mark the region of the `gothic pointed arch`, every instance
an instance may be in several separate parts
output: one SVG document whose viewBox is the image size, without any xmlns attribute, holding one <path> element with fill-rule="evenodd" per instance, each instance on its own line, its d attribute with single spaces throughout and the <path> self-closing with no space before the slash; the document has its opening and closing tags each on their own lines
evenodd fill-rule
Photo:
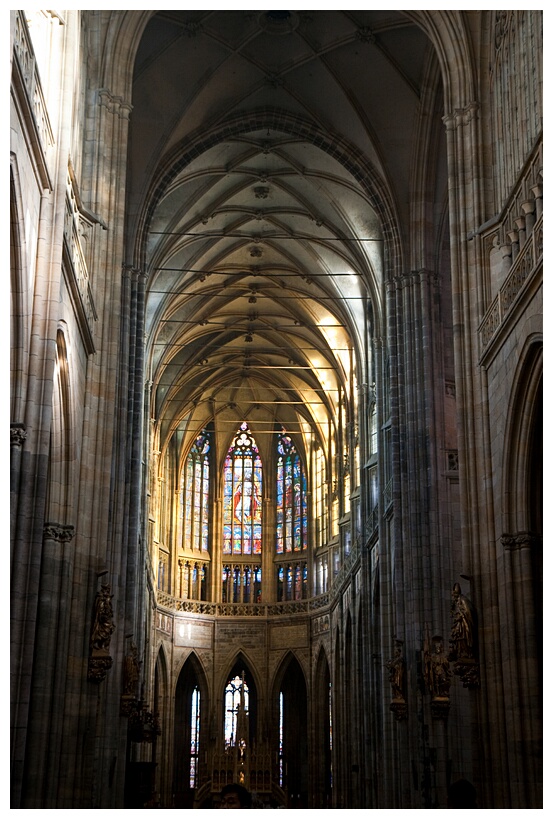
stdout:
<svg viewBox="0 0 553 819">
<path fill-rule="evenodd" d="M 175 797 L 175 807 L 193 807 L 195 793 L 205 784 L 207 778 L 207 768 L 204 762 L 209 734 L 208 728 L 209 702 L 207 679 L 200 661 L 195 652 L 191 652 L 185 661 L 178 676 L 175 692 L 173 790 Z"/>
<path fill-rule="evenodd" d="M 255 744 L 258 730 L 259 692 L 259 682 L 256 678 L 255 667 L 242 650 L 235 655 L 234 661 L 227 665 L 227 673 L 222 677 L 221 690 L 221 716 L 223 728 L 224 742 L 226 747 L 234 747 L 241 739 L 245 739 L 251 749 Z M 246 737 L 237 735 L 246 732 Z"/>
<path fill-rule="evenodd" d="M 504 452 L 503 485 L 503 517 L 505 532 L 528 531 L 541 532 L 543 516 L 541 505 L 542 491 L 542 481 L 543 365 L 543 339 L 534 335 L 527 341 L 513 382 L 512 397 L 508 412 Z"/>
<path fill-rule="evenodd" d="M 503 503 L 504 530 L 501 537 L 500 563 L 504 565 L 506 584 L 506 609 L 517 610 L 526 636 L 523 644 L 514 632 L 510 636 L 514 653 L 521 663 L 532 665 L 536 661 L 541 672 L 543 665 L 543 466 L 543 343 L 541 335 L 533 334 L 527 342 L 514 380 L 505 436 L 503 476 L 504 480 Z M 534 713 L 536 720 L 540 719 L 541 707 L 537 704 Z"/>
<path fill-rule="evenodd" d="M 312 761 L 312 773 L 314 800 L 313 807 L 322 808 L 332 808 L 332 690 L 329 664 L 325 649 L 322 644 L 319 649 L 315 665 L 312 686 L 312 695 L 314 719 L 313 732 L 314 739 L 311 757 Z"/>
<path fill-rule="evenodd" d="M 171 784 L 170 767 L 166 765 L 160 765 L 160 760 L 170 759 L 172 755 L 171 743 L 167 729 L 172 717 L 172 706 L 169 688 L 170 682 L 169 665 L 165 647 L 162 642 L 159 648 L 155 663 L 154 676 L 153 711 L 157 718 L 160 729 L 160 735 L 155 737 L 152 749 L 152 760 L 156 765 L 155 776 L 156 786 L 155 790 L 159 793 L 165 792 Z"/>
<path fill-rule="evenodd" d="M 306 678 L 301 665 L 294 653 L 289 651 L 281 662 L 275 678 L 273 689 L 273 703 L 276 708 L 278 730 L 276 746 L 278 757 L 278 785 L 287 793 L 288 807 L 294 809 L 306 808 L 309 776 L 309 759 L 310 751 L 308 739 L 308 694 Z"/>
</svg>

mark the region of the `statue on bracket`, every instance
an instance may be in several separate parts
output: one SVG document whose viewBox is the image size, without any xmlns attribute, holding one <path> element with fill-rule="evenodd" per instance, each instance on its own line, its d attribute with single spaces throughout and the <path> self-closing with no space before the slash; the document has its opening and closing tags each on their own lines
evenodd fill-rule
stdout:
<svg viewBox="0 0 553 819">
<path fill-rule="evenodd" d="M 124 659 L 123 676 L 123 691 L 121 701 L 121 710 L 124 715 L 129 715 L 132 704 L 136 702 L 138 698 L 137 688 L 140 674 L 140 662 L 138 658 L 138 650 L 136 644 L 131 639 L 129 650 Z"/>
<path fill-rule="evenodd" d="M 433 652 L 426 641 L 424 652 L 424 678 L 427 689 L 431 694 L 431 706 L 432 716 L 437 719 L 446 719 L 449 713 L 450 703 L 449 693 L 451 684 L 451 672 L 448 658 L 444 651 L 442 638 L 437 634 L 433 639 Z"/>
<path fill-rule="evenodd" d="M 463 595 L 459 582 L 455 583 L 452 592 L 451 612 L 453 621 L 451 630 L 449 659 L 453 662 L 454 673 L 461 678 L 464 687 L 475 688 L 479 686 L 479 674 L 477 633 L 477 616 L 475 607 L 469 599 Z"/>
<path fill-rule="evenodd" d="M 390 709 L 398 721 L 405 719 L 407 715 L 407 707 L 404 694 L 405 663 L 402 654 L 402 641 L 396 640 L 394 653 L 394 657 L 385 664 L 389 671 L 389 679 L 392 690 L 392 701 L 390 705 Z"/>
<path fill-rule="evenodd" d="M 95 682 L 102 682 L 112 665 L 112 659 L 109 653 L 109 648 L 112 634 L 115 629 L 113 621 L 113 613 L 111 589 L 110 585 L 104 584 L 96 595 L 90 641 L 90 654 L 88 668 L 88 679 Z"/>
</svg>

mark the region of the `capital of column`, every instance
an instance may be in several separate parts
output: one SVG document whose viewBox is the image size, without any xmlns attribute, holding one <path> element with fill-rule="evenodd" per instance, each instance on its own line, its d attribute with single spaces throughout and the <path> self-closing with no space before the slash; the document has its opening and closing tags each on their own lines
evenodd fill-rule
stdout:
<svg viewBox="0 0 553 819">
<path fill-rule="evenodd" d="M 123 278 L 127 278 L 135 281 L 141 279 L 146 282 L 147 276 L 141 269 L 129 264 L 124 263 L 122 266 L 122 274 Z"/>
<path fill-rule="evenodd" d="M 534 533 L 525 531 L 512 534 L 504 533 L 501 537 L 501 542 L 506 551 L 517 551 L 526 548 L 532 548 L 538 545 L 541 539 L 540 536 Z"/>
<path fill-rule="evenodd" d="M 475 119 L 479 108 L 479 102 L 473 101 L 462 108 L 457 108 L 453 111 L 443 116 L 442 119 L 447 130 L 451 131 L 468 124 L 474 119 Z"/>
<path fill-rule="evenodd" d="M 60 524 L 51 522 L 45 524 L 43 532 L 44 539 L 54 540 L 60 542 L 70 542 L 74 536 L 74 527 L 71 525 Z"/>
<path fill-rule="evenodd" d="M 25 441 L 27 437 L 27 432 L 24 424 L 16 422 L 11 424 L 10 427 L 11 446 L 21 447 Z"/>
<path fill-rule="evenodd" d="M 132 109 L 132 104 L 128 103 L 120 96 L 113 95 L 108 89 L 103 88 L 98 90 L 99 104 L 107 109 L 110 113 L 115 114 L 121 118 L 128 120 Z"/>
</svg>

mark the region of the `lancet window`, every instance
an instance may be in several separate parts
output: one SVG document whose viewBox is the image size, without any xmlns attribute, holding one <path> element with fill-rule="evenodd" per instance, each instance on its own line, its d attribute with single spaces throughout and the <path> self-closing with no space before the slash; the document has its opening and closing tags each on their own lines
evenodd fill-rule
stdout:
<svg viewBox="0 0 553 819">
<path fill-rule="evenodd" d="M 237 746 L 248 741 L 248 724 L 247 720 L 249 711 L 249 688 L 245 680 L 245 675 L 236 675 L 229 680 L 225 689 L 224 700 L 224 729 L 225 747 Z"/>
<path fill-rule="evenodd" d="M 262 464 L 258 449 L 247 423 L 243 422 L 228 451 L 224 467 L 223 530 L 223 555 L 260 555 L 262 546 Z"/>
<path fill-rule="evenodd" d="M 300 552 L 307 548 L 307 502 L 306 479 L 301 459 L 289 436 L 282 434 L 278 437 L 277 452 L 277 475 L 276 518 L 276 550 L 277 554 Z"/>
<path fill-rule="evenodd" d="M 192 692 L 190 723 L 191 727 L 190 736 L 190 788 L 197 787 L 199 751 L 200 729 L 200 691 L 197 685 Z"/>
<path fill-rule="evenodd" d="M 211 448 L 209 433 L 204 430 L 196 439 L 187 458 L 181 481 L 181 512 L 182 544 L 185 550 L 208 553 L 209 548 L 209 493 L 210 471 L 209 453 Z"/>
</svg>

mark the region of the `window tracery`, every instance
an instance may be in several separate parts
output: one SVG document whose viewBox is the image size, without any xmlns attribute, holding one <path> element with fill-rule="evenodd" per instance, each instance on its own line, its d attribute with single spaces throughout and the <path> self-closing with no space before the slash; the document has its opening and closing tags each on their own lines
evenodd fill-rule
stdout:
<svg viewBox="0 0 553 819">
<path fill-rule="evenodd" d="M 277 451 L 278 455 L 277 464 L 277 484 L 276 507 L 277 512 L 276 533 L 276 548 L 277 554 L 304 551 L 307 547 L 307 502 L 306 479 L 301 459 L 289 436 L 282 434 L 278 437 Z"/>
<path fill-rule="evenodd" d="M 185 550 L 192 551 L 209 552 L 209 513 L 210 453 L 211 445 L 209 433 L 204 430 L 196 439 L 188 455 L 181 479 L 180 504 L 179 522 L 182 528 L 182 544 Z"/>
<path fill-rule="evenodd" d="M 223 555 L 260 555 L 262 546 L 262 463 L 257 446 L 246 422 L 243 422 L 228 451 L 224 467 L 223 526 Z"/>
</svg>

